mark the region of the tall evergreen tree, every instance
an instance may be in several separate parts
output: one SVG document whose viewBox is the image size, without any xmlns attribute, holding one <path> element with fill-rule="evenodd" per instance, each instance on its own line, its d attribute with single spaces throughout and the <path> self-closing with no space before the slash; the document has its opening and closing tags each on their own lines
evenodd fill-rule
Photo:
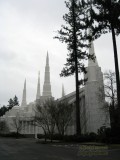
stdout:
<svg viewBox="0 0 120 160">
<path fill-rule="evenodd" d="M 8 105 L 8 109 L 12 109 L 14 105 L 14 102 L 12 98 L 10 98 L 8 102 L 9 104 Z"/>
<path fill-rule="evenodd" d="M 19 106 L 18 96 L 17 98 L 16 94 L 14 98 L 13 99 L 13 103 L 15 107 L 16 105 Z"/>
<path fill-rule="evenodd" d="M 3 107 L 0 108 L 0 117 L 4 115 L 8 110 L 8 109 L 4 104 Z"/>
<path fill-rule="evenodd" d="M 119 70 L 118 59 L 117 50 L 116 39 L 115 35 L 118 35 L 120 32 L 120 0 L 91 0 L 85 1 L 87 0 L 80 0 L 82 1 L 82 5 L 80 6 L 81 10 L 84 10 L 85 16 L 86 17 L 85 22 L 86 28 L 88 28 L 90 27 L 92 31 L 92 36 L 86 36 L 85 34 L 84 38 L 90 40 L 99 38 L 102 34 L 105 34 L 111 32 L 112 34 L 113 46 L 114 52 L 115 68 L 117 87 L 117 95 L 118 107 L 120 111 L 120 85 Z"/>
<path fill-rule="evenodd" d="M 15 96 L 12 100 L 12 98 L 9 99 L 8 104 L 7 106 L 3 105 L 4 106 L 0 108 L 0 117 L 4 115 L 6 115 L 4 114 L 15 106 L 17 106 L 15 105 L 19 106 L 19 102 L 17 96 L 15 94 Z"/>
<path fill-rule="evenodd" d="M 79 7 L 80 3 L 78 0 L 68 0 L 70 1 L 65 1 L 66 6 L 69 10 L 69 12 L 63 16 L 63 18 L 66 23 L 66 25 L 62 25 L 60 30 L 58 32 L 58 36 L 54 37 L 57 38 L 62 42 L 64 42 L 67 44 L 68 54 L 67 62 L 60 75 L 63 76 L 69 76 L 74 74 L 75 72 L 76 88 L 76 134 L 81 134 L 80 117 L 79 91 L 79 84 L 82 84 L 84 81 L 84 79 L 83 79 L 79 81 L 79 77 L 78 73 L 82 73 L 82 72 L 86 73 L 85 66 L 83 60 L 87 60 L 89 56 L 87 52 L 85 50 L 86 47 L 88 47 L 86 41 L 82 40 L 82 36 L 83 32 L 82 30 L 84 26 L 83 23 L 83 21 L 84 11 L 79 9 L 81 8 Z"/>
<path fill-rule="evenodd" d="M 11 109 L 15 106 L 17 105 L 18 107 L 19 105 L 18 97 L 15 95 L 16 96 L 12 99 L 11 97 L 8 102 L 9 104 L 8 105 L 9 109 Z"/>
</svg>

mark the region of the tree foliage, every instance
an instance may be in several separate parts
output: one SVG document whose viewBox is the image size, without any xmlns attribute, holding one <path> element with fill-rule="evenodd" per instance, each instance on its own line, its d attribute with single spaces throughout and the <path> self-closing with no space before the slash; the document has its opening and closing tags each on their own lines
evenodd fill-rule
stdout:
<svg viewBox="0 0 120 160">
<path fill-rule="evenodd" d="M 15 106 L 19 106 L 19 103 L 18 98 L 15 94 L 15 97 L 13 99 L 13 105 Z"/>
<path fill-rule="evenodd" d="M 119 118 L 119 114 L 117 104 L 118 106 L 117 102 L 117 98 L 116 83 L 116 79 L 115 72 L 110 70 L 109 70 L 105 72 L 104 75 L 104 91 L 103 93 L 103 88 L 101 88 L 99 89 L 99 93 L 98 97 L 101 102 L 105 96 L 106 103 L 105 101 L 103 108 L 102 106 L 101 110 L 102 109 L 107 113 L 106 116 L 111 119 L 110 120 L 111 129 L 113 130 L 117 128 L 115 127 L 118 127 Z"/>
<path fill-rule="evenodd" d="M 51 99 L 46 100 L 44 103 L 40 104 L 42 103 L 38 103 L 36 104 L 35 119 L 35 125 L 36 125 L 42 128 L 44 132 L 45 136 L 45 141 L 46 139 L 46 135 L 49 134 L 52 142 L 52 136 L 54 132 L 55 124 L 54 113 L 55 115 L 55 109 L 56 103 Z"/>
<path fill-rule="evenodd" d="M 79 92 L 78 85 L 82 83 L 78 83 L 78 73 L 82 73 L 82 72 L 86 73 L 84 62 L 84 60 L 88 59 L 89 58 L 93 58 L 94 60 L 94 57 L 90 57 L 90 55 L 86 52 L 86 48 L 90 47 L 90 45 L 91 41 L 96 39 L 100 37 L 103 34 L 105 34 L 109 32 L 112 32 L 113 44 L 114 48 L 115 66 L 116 75 L 117 87 L 117 96 L 119 107 L 120 103 L 120 88 L 119 71 L 117 53 L 117 48 L 116 44 L 115 33 L 117 36 L 120 32 L 120 1 L 118 0 L 80 0 L 82 1 L 74 0 L 68 0 L 70 1 L 65 2 L 67 9 L 68 7 L 69 12 L 63 16 L 63 18 L 66 23 L 66 25 L 62 25 L 60 30 L 58 32 L 58 36 L 54 37 L 60 40 L 61 42 L 65 42 L 67 44 L 68 54 L 67 62 L 61 73 L 61 76 L 66 76 L 73 75 L 75 72 L 76 78 L 76 125 L 78 130 L 76 132 L 80 131 L 79 127 L 80 123 L 79 120 L 80 118 L 78 114 L 80 113 L 79 108 Z M 88 33 L 88 29 L 90 29 L 92 33 L 88 34 Z M 89 40 L 89 44 L 88 46 L 88 42 Z M 83 81 L 80 82 L 84 82 L 84 79 Z"/>
<path fill-rule="evenodd" d="M 11 124 L 12 128 L 14 128 L 17 136 L 17 138 L 22 128 L 22 123 L 19 113 L 18 113 L 14 116 L 16 117 L 12 117 L 12 123 Z"/>
<path fill-rule="evenodd" d="M 91 36 L 85 35 L 84 34 L 83 39 L 88 39 L 90 40 L 99 38 L 102 34 L 105 34 L 110 32 L 112 33 L 113 47 L 114 51 L 115 69 L 116 76 L 117 96 L 118 107 L 120 111 L 120 83 L 119 70 L 118 59 L 117 50 L 116 39 L 115 35 L 119 35 L 120 33 L 120 0 L 91 0 L 85 1 L 87 0 L 82 0 L 81 10 L 84 10 L 85 16 L 85 18 L 84 25 L 86 29 L 90 27 L 92 32 Z"/>
<path fill-rule="evenodd" d="M 15 106 L 18 105 L 19 107 L 19 102 L 17 96 L 15 94 L 15 96 L 12 100 L 12 98 L 9 99 L 8 104 L 7 106 L 3 105 L 4 106 L 0 108 L 0 117 L 4 115 L 5 115 L 6 112 L 10 110 Z"/>
<path fill-rule="evenodd" d="M 115 72 L 114 72 L 110 70 L 104 73 L 104 82 L 105 92 L 105 96 L 110 104 L 114 107 L 115 107 L 117 99 L 116 91 L 117 93 L 116 88 L 116 83 Z"/>
<path fill-rule="evenodd" d="M 83 84 L 84 84 L 85 79 L 81 79 L 79 82 L 79 77 L 78 73 L 86 73 L 86 68 L 84 62 L 86 60 L 91 56 L 86 52 L 86 50 L 84 49 L 88 48 L 89 45 L 87 44 L 86 40 L 81 37 L 83 37 L 82 35 L 84 31 L 86 34 L 83 23 L 84 11 L 80 9 L 80 1 L 76 0 L 68 0 L 70 1 L 65 1 L 66 7 L 68 8 L 69 12 L 63 16 L 63 18 L 66 23 L 66 25 L 62 25 L 60 30 L 58 30 L 58 34 L 55 38 L 59 39 L 62 43 L 63 42 L 67 44 L 68 53 L 68 57 L 67 57 L 65 66 L 61 72 L 60 76 L 69 76 L 75 74 L 76 86 L 76 134 L 81 134 L 80 112 L 79 99 L 79 86 Z"/>
<path fill-rule="evenodd" d="M 73 113 L 72 115 L 73 111 L 73 106 L 68 104 L 68 102 L 64 101 L 58 101 L 57 104 L 55 112 L 55 116 L 53 117 L 55 117 L 55 121 L 58 131 L 60 135 L 64 136 L 65 133 L 69 125 L 72 125 L 73 119 Z"/>
<path fill-rule="evenodd" d="M 67 62 L 60 75 L 63 76 L 69 76 L 74 74 L 75 72 L 76 74 L 75 65 L 75 60 L 76 58 L 75 51 L 76 49 L 77 55 L 77 62 L 78 72 L 81 73 L 83 72 L 86 73 L 85 65 L 84 64 L 84 60 L 87 60 L 89 56 L 89 55 L 85 49 L 89 46 L 86 41 L 83 40 L 82 37 L 84 27 L 82 23 L 82 17 L 84 16 L 84 12 L 79 8 L 80 2 L 77 0 L 68 0 L 70 1 L 65 1 L 66 7 L 68 8 L 69 12 L 63 16 L 63 18 L 66 23 L 66 25 L 62 25 L 60 30 L 58 30 L 58 34 L 55 38 L 59 39 L 62 42 L 66 43 L 67 45 L 68 52 Z"/>
<path fill-rule="evenodd" d="M 8 106 L 7 108 L 4 104 L 3 107 L 0 108 L 0 117 L 4 115 L 8 110 Z"/>
<path fill-rule="evenodd" d="M 91 39 L 95 39 L 99 38 L 102 34 L 104 34 L 108 33 L 112 31 L 112 26 L 115 30 L 115 32 L 117 36 L 120 32 L 120 1 L 118 0 L 91 0 L 85 1 L 87 0 L 81 0 L 81 2 L 80 9 L 84 11 L 84 15 L 85 19 L 84 24 L 84 26 L 87 30 L 87 28 L 91 28 L 92 32 L 92 36 L 91 37 L 86 35 L 85 36 L 84 38 L 86 39 L 87 38 L 91 40 Z"/>
<path fill-rule="evenodd" d="M 63 136 L 68 126 L 69 126 L 72 119 L 72 116 L 73 106 L 71 106 L 66 102 L 55 101 L 51 99 L 47 99 L 43 104 L 38 103 L 36 104 L 35 119 L 35 125 L 36 125 L 42 128 L 46 137 L 47 134 L 49 134 L 52 141 L 52 137 L 55 132 L 55 129 L 57 129 L 59 133 L 59 134 Z"/>
<path fill-rule="evenodd" d="M 115 129 L 118 124 L 119 118 L 119 113 L 117 107 L 117 96 L 116 85 L 116 81 L 115 72 L 114 72 L 110 70 L 104 73 L 104 78 L 105 94 L 106 100 L 108 100 L 108 104 L 107 106 L 109 111 L 110 119 L 111 128 L 114 129 Z"/>
<path fill-rule="evenodd" d="M 8 133 L 9 132 L 9 128 L 6 122 L 7 121 L 5 121 L 1 119 L 0 120 L 0 134 Z"/>
</svg>

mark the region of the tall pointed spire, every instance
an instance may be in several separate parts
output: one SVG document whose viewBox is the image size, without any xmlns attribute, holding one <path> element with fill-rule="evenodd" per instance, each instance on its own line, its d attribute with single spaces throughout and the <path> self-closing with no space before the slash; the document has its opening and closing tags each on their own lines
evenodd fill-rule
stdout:
<svg viewBox="0 0 120 160">
<path fill-rule="evenodd" d="M 91 56 L 92 54 L 95 59 L 94 60 L 90 59 L 88 61 L 88 66 L 98 66 L 98 64 L 97 59 L 95 54 L 94 45 L 93 41 L 91 41 L 91 45 L 89 49 L 89 53 Z M 93 34 L 91 33 L 91 29 L 89 29 L 89 35 Z"/>
<path fill-rule="evenodd" d="M 62 97 L 64 97 L 65 96 L 64 85 L 62 83 Z"/>
<path fill-rule="evenodd" d="M 26 98 L 26 78 L 24 84 L 23 94 L 21 106 L 24 107 L 27 105 Z"/>
<path fill-rule="evenodd" d="M 87 81 L 88 84 L 88 82 L 97 81 L 98 76 L 98 72 L 99 68 L 95 53 L 93 41 L 90 41 L 89 55 L 91 55 L 95 58 L 93 59 L 88 59 L 88 60 L 87 75 L 86 73 L 85 78 L 89 79 Z M 89 29 L 89 34 L 91 37 L 92 34 L 91 29 Z"/>
<path fill-rule="evenodd" d="M 39 99 L 40 99 L 40 70 L 38 73 L 38 80 L 37 89 L 36 100 Z"/>
<path fill-rule="evenodd" d="M 98 64 L 97 59 L 95 54 L 94 45 L 92 41 L 91 44 L 91 45 L 89 49 L 89 53 L 91 56 L 92 54 L 95 59 L 93 60 L 94 59 L 89 59 L 88 62 L 88 66 L 98 66 Z"/>
<path fill-rule="evenodd" d="M 44 82 L 43 89 L 43 96 L 47 97 L 51 97 L 52 96 L 51 91 L 50 78 L 50 73 L 49 60 L 49 56 L 47 51 L 46 63 L 45 72 Z"/>
<path fill-rule="evenodd" d="M 47 52 L 46 63 L 47 66 L 49 66 L 49 59 L 48 50 Z"/>
</svg>

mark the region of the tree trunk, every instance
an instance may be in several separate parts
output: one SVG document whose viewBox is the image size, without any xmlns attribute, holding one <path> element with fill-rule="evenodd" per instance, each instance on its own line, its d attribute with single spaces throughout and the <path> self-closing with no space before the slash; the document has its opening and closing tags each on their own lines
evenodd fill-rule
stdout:
<svg viewBox="0 0 120 160">
<path fill-rule="evenodd" d="M 53 133 L 50 133 L 50 136 L 51 144 L 53 140 L 52 141 L 53 135 L 52 137 Z"/>
<path fill-rule="evenodd" d="M 119 111 L 120 111 L 120 84 L 119 71 L 118 59 L 117 50 L 116 40 L 115 36 L 115 32 L 113 27 L 111 23 L 112 34 L 113 46 L 114 50 L 114 54 L 115 66 L 116 80 L 117 94 L 117 99 Z"/>
<path fill-rule="evenodd" d="M 73 7 L 73 32 L 74 44 L 74 48 L 75 62 L 75 74 L 76 88 L 76 134 L 79 135 L 81 134 L 80 118 L 80 113 L 79 98 L 79 87 L 78 72 L 78 66 L 77 62 L 78 64 L 77 50 L 77 46 L 76 31 L 76 26 L 75 11 L 75 7 L 74 9 L 75 5 L 74 7 L 75 3 L 74 0 L 73 1 L 72 3 Z"/>
<path fill-rule="evenodd" d="M 45 140 L 44 138 L 45 142 L 47 141 L 46 132 L 44 128 L 42 126 L 44 133 L 45 138 L 44 136 Z"/>
<path fill-rule="evenodd" d="M 18 129 L 16 133 L 16 137 L 18 140 L 19 134 Z"/>
</svg>

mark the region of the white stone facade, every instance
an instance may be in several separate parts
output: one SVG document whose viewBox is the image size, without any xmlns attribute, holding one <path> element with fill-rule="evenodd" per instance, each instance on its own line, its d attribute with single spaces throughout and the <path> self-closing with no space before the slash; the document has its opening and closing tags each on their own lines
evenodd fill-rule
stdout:
<svg viewBox="0 0 120 160">
<path fill-rule="evenodd" d="M 102 126 L 106 126 L 109 127 L 109 117 L 106 121 L 106 114 L 103 110 L 102 108 L 105 102 L 105 100 L 104 96 L 101 97 L 103 98 L 99 100 L 99 92 L 102 92 L 102 96 L 104 94 L 103 75 L 101 71 L 101 69 L 98 65 L 96 58 L 95 60 L 89 60 L 88 62 L 87 73 L 84 77 L 88 79 L 84 87 L 80 89 L 80 112 L 82 133 L 88 133 L 92 132 L 97 133 L 98 129 Z M 4 115 L 2 118 L 3 119 L 7 122 L 11 132 L 15 131 L 15 127 L 14 129 L 12 124 L 11 126 L 12 120 L 12 118 L 19 114 L 19 115 L 21 122 L 22 127 L 20 132 L 23 134 L 34 134 L 38 133 L 42 134 L 43 132 L 41 128 L 34 125 L 33 122 L 34 124 L 33 118 L 35 114 L 35 107 L 36 101 L 40 99 L 41 103 L 42 102 L 48 98 L 52 98 L 51 88 L 50 81 L 50 76 L 49 59 L 48 52 L 47 54 L 45 72 L 45 79 L 43 89 L 43 93 L 41 97 L 40 92 L 40 75 L 39 73 L 38 80 L 37 91 L 36 98 L 35 102 L 33 102 L 27 105 L 26 98 L 26 80 L 24 86 L 22 103 L 20 107 L 15 107 Z M 76 100 L 75 93 L 76 92 L 73 92 L 67 95 L 65 95 L 64 90 L 63 86 L 62 97 L 60 100 L 67 100 L 70 104 L 74 104 Z M 66 134 L 75 134 L 75 110 L 73 114 L 74 120 L 74 125 L 68 127 Z M 94 54 L 95 55 L 93 42 L 90 49 L 90 54 Z"/>
</svg>

